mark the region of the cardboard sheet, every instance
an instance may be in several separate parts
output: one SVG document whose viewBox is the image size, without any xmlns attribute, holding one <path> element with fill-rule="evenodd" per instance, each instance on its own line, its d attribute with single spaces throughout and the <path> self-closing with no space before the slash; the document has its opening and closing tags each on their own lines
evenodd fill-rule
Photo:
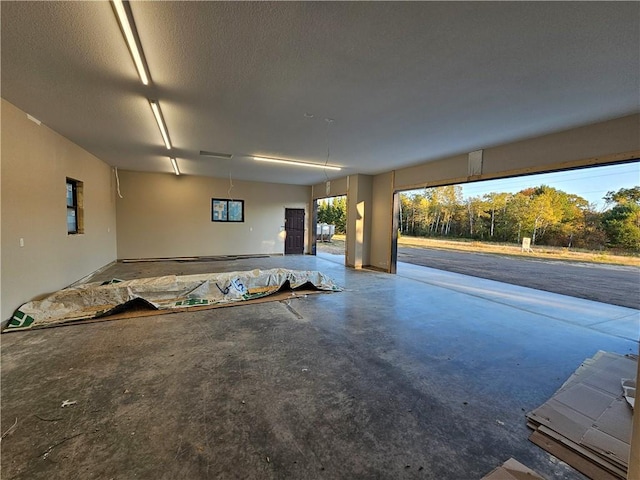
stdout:
<svg viewBox="0 0 640 480">
<path fill-rule="evenodd" d="M 504 462 L 501 466 L 497 467 L 480 480 L 544 480 L 544 478 L 516 460 L 511 458 Z"/>
<path fill-rule="evenodd" d="M 621 383 L 624 393 L 624 395 L 626 400 L 632 408 L 635 408 L 636 386 L 636 381 L 633 379 L 622 379 Z"/>
<path fill-rule="evenodd" d="M 276 293 L 284 289 L 296 290 L 307 288 L 330 292 L 341 291 L 341 288 L 319 271 L 303 271 L 282 269 L 235 272 L 145 278 L 123 281 L 115 279 L 107 282 L 94 282 L 60 290 L 42 300 L 25 303 L 14 314 L 6 330 L 39 328 L 72 321 L 92 319 L 118 312 L 132 303 L 142 303 L 157 311 L 178 311 L 224 305 L 256 300 Z"/>
<path fill-rule="evenodd" d="M 558 451 L 562 456 L 557 456 L 577 469 L 594 478 L 625 478 L 628 465 L 632 423 L 632 409 L 625 399 L 621 381 L 634 375 L 637 364 L 637 356 L 626 356 L 600 351 L 593 358 L 585 360 L 582 364 L 553 396 L 541 406 L 527 415 L 528 425 L 535 430 L 530 439 L 555 455 Z M 592 464 L 588 469 L 584 466 L 588 464 Z M 593 477 L 593 471 L 599 472 Z"/>
</svg>

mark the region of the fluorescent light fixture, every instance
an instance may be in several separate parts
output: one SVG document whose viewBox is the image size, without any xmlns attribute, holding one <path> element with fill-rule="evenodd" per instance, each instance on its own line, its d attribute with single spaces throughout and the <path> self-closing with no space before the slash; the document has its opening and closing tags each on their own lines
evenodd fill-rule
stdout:
<svg viewBox="0 0 640 480">
<path fill-rule="evenodd" d="M 127 12 L 128 2 L 126 8 L 124 0 L 112 0 L 113 5 L 119 22 L 135 64 L 137 70 L 141 80 L 144 85 L 148 85 L 150 81 L 145 61 L 143 57 L 143 53 L 137 36 L 133 22 L 132 16 L 130 17 Z"/>
<path fill-rule="evenodd" d="M 299 161 L 278 159 L 265 157 L 261 157 L 253 156 L 253 159 L 257 161 L 276 163 L 307 167 L 324 169 L 331 170 L 335 170 L 339 171 L 342 168 L 333 166 L 321 164 L 303 162 Z"/>
<path fill-rule="evenodd" d="M 41 121 L 29 114 L 27 114 L 27 118 L 38 125 L 39 126 L 41 125 Z"/>
<path fill-rule="evenodd" d="M 171 157 L 170 160 L 176 175 L 177 176 L 181 175 L 175 158 Z"/>
<path fill-rule="evenodd" d="M 171 148 L 171 144 L 165 122 L 162 113 L 160 109 L 159 104 L 156 100 L 149 100 L 151 107 L 165 144 L 167 149 L 170 150 Z"/>
<path fill-rule="evenodd" d="M 227 159 L 231 159 L 233 156 L 233 154 L 222 153 L 218 152 L 212 152 L 200 150 L 200 156 L 211 157 Z"/>
</svg>

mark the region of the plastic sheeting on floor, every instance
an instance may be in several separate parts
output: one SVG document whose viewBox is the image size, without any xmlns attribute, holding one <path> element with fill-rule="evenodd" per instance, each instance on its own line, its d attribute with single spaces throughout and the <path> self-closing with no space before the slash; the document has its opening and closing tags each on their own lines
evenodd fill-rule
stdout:
<svg viewBox="0 0 640 480">
<path fill-rule="evenodd" d="M 328 277 L 318 271 L 304 271 L 279 269 L 187 275 L 181 276 L 174 275 L 121 281 L 117 279 L 102 283 L 96 282 L 63 289 L 42 300 L 25 303 L 14 314 L 8 325 L 6 330 L 28 329 L 52 325 L 65 322 L 101 317 L 120 310 L 128 304 L 142 301 L 158 310 L 167 310 L 225 304 L 261 298 L 275 293 L 288 286 L 292 290 L 310 287 L 314 289 L 333 292 L 343 290 Z"/>
</svg>

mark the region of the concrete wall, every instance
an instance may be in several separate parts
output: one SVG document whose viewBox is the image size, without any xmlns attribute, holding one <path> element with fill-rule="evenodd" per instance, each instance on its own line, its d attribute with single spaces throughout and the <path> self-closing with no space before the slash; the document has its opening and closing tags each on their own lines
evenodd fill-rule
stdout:
<svg viewBox="0 0 640 480">
<path fill-rule="evenodd" d="M 6 321 L 22 303 L 67 286 L 116 259 L 116 238 L 115 197 L 112 172 L 109 166 L 44 125 L 39 126 L 27 118 L 26 113 L 2 99 L 1 108 L 1 246 L 1 320 Z M 82 181 L 84 186 L 84 234 L 68 235 L 66 224 L 66 176 Z M 24 240 L 24 246 L 20 247 L 20 239 Z"/>
<path fill-rule="evenodd" d="M 285 208 L 304 208 L 308 226 L 310 214 L 310 187 L 252 182 L 233 181 L 233 188 L 229 194 L 229 179 L 166 174 L 120 171 L 120 180 L 122 199 L 117 199 L 117 250 L 119 259 L 250 254 L 284 254 L 284 226 Z M 245 219 L 243 223 L 212 222 L 211 217 L 211 198 L 231 198 L 245 201 Z M 305 251 L 310 249 L 306 240 Z"/>
</svg>

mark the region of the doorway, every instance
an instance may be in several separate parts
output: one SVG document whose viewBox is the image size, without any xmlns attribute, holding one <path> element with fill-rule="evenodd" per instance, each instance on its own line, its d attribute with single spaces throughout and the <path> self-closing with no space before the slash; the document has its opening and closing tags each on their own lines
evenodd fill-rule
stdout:
<svg viewBox="0 0 640 480">
<path fill-rule="evenodd" d="M 304 254 L 304 236 L 305 214 L 304 209 L 286 208 L 285 211 L 285 230 L 286 234 L 285 243 L 285 254 Z"/>
<path fill-rule="evenodd" d="M 320 198 L 313 203 L 316 211 L 316 230 L 315 241 L 316 251 L 321 253 L 343 258 L 343 264 L 346 253 L 347 200 L 346 194 L 340 196 Z"/>
</svg>

